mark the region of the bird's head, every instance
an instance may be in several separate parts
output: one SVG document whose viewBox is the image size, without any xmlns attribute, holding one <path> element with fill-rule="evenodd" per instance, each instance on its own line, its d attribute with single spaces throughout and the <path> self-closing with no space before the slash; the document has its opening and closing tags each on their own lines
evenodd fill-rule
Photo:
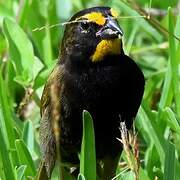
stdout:
<svg viewBox="0 0 180 180">
<path fill-rule="evenodd" d="M 117 13 L 112 9 L 108 7 L 94 7 L 87 9 L 83 10 L 77 13 L 72 17 L 67 25 L 66 25 L 63 39 L 61 49 L 61 59 L 65 61 L 66 57 L 74 61 L 83 62 L 95 63 L 99 62 L 103 60 L 105 56 L 111 55 L 115 55 L 123 53 L 122 46 L 122 41 L 121 36 L 122 38 L 123 33 L 117 21 Z"/>
</svg>

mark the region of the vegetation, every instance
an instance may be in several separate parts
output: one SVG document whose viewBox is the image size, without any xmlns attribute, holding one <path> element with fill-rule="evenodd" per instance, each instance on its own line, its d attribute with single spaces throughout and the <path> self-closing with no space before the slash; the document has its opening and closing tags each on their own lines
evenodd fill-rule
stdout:
<svg viewBox="0 0 180 180">
<path fill-rule="evenodd" d="M 29 0 L 2 0 L 0 3 L 0 143 L 0 179 L 16 179 L 20 180 L 29 177 L 35 177 L 40 159 L 40 152 L 38 134 L 40 116 L 39 107 L 42 90 L 48 75 L 51 71 L 57 61 L 61 39 L 63 35 L 63 23 L 67 21 L 70 16 L 81 9 L 92 6 L 112 6 L 119 14 L 119 22 L 124 32 L 124 45 L 125 53 L 130 55 L 142 69 L 146 78 L 146 84 L 144 97 L 135 122 L 136 131 L 129 135 L 121 124 L 122 139 L 120 141 L 124 146 L 124 150 L 122 154 L 117 172 L 117 179 L 129 180 L 133 179 L 148 180 L 153 179 L 176 180 L 180 180 L 180 128 L 179 124 L 180 116 L 180 73 L 179 69 L 180 59 L 180 13 L 180 3 L 178 0 L 170 1 L 159 1 L 139 0 L 135 1 L 127 0 L 67 0 L 47 1 Z M 95 176 L 95 167 L 94 148 L 90 149 L 94 142 L 92 137 L 93 131 L 90 115 L 85 111 L 84 114 L 84 132 L 81 157 L 81 165 L 79 179 L 83 179 L 85 174 L 87 180 L 90 175 Z M 87 148 L 92 154 L 93 158 L 89 161 L 87 154 Z M 57 179 L 58 175 L 58 168 L 54 173 L 52 179 Z"/>
</svg>

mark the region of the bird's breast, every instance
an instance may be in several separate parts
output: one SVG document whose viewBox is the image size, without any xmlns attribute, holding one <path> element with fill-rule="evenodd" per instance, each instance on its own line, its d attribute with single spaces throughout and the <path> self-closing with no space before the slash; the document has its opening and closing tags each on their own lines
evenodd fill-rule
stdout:
<svg viewBox="0 0 180 180">
<path fill-rule="evenodd" d="M 69 97 L 68 96 L 69 101 L 75 104 L 75 106 L 78 106 L 84 109 L 90 109 L 95 108 L 95 109 L 105 106 L 105 107 L 109 106 L 113 106 L 109 104 L 113 102 L 115 103 L 118 97 L 121 92 L 126 87 L 125 83 L 125 79 L 117 67 L 113 67 L 109 66 L 109 67 L 94 68 L 90 68 L 88 71 L 76 74 L 76 73 L 72 74 L 68 74 L 66 78 L 66 93 Z"/>
</svg>

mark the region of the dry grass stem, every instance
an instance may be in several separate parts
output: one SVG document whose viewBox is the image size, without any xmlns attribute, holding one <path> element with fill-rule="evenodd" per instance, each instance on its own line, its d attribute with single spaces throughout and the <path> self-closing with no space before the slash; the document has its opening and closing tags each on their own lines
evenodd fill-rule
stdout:
<svg viewBox="0 0 180 180">
<path fill-rule="evenodd" d="M 121 139 L 117 139 L 123 144 L 123 148 L 126 155 L 127 163 L 127 168 L 134 172 L 135 176 L 135 179 L 138 180 L 139 178 L 139 169 L 140 165 L 139 154 L 139 146 L 137 138 L 137 134 L 135 132 L 135 128 L 133 129 L 133 133 L 132 133 L 127 130 L 125 122 L 121 122 L 120 125 Z"/>
</svg>

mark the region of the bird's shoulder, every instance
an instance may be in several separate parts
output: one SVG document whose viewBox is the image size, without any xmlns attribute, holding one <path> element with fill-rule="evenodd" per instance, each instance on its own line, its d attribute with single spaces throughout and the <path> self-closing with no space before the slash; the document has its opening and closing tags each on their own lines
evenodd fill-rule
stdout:
<svg viewBox="0 0 180 180">
<path fill-rule="evenodd" d="M 52 72 L 51 72 L 45 85 L 44 88 L 41 99 L 41 105 L 40 109 L 41 115 L 42 116 L 46 108 L 50 103 L 50 99 L 51 93 L 50 95 L 52 85 L 55 85 L 59 92 L 61 92 L 61 88 L 63 84 L 63 81 L 62 81 L 64 74 L 64 65 L 58 64 L 54 67 L 54 68 Z"/>
<path fill-rule="evenodd" d="M 128 71 L 132 73 L 128 75 L 130 75 L 134 78 L 132 79 L 136 79 L 137 83 L 138 81 L 143 87 L 145 83 L 145 79 L 143 73 L 140 68 L 135 61 L 136 60 L 134 60 L 130 57 L 126 55 L 124 55 L 124 62 L 128 64 L 129 65 L 125 65 L 126 68 L 127 66 Z"/>
</svg>

